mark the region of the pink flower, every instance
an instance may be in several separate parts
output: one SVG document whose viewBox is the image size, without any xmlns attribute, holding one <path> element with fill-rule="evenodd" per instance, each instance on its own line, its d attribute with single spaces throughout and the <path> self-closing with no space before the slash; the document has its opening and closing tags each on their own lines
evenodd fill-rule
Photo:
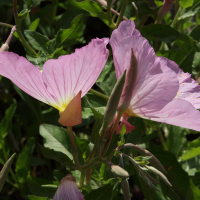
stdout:
<svg viewBox="0 0 200 200">
<path fill-rule="evenodd" d="M 84 200 L 83 196 L 79 190 L 76 184 L 76 179 L 70 174 L 67 175 L 67 176 L 63 178 L 60 182 L 60 184 L 53 198 L 53 200 Z"/>
<path fill-rule="evenodd" d="M 130 91 L 132 96 L 126 113 L 130 116 L 140 117 L 156 121 L 192 129 L 200 131 L 200 112 L 194 108 L 199 108 L 200 104 L 198 100 L 200 89 L 197 83 L 191 79 L 189 73 L 184 73 L 174 62 L 162 57 L 157 57 L 153 49 L 150 45 L 148 41 L 139 34 L 138 30 L 135 29 L 135 25 L 133 21 L 129 20 L 128 22 L 124 21 L 119 25 L 118 29 L 114 30 L 111 36 L 110 43 L 113 50 L 113 56 L 117 78 L 119 78 L 122 73 L 130 67 L 131 49 L 134 51 L 138 64 L 137 76 L 135 85 L 132 91 Z"/>
<path fill-rule="evenodd" d="M 93 39 L 90 44 L 80 49 L 76 49 L 75 54 L 60 56 L 57 60 L 51 59 L 44 64 L 42 73 L 39 68 L 30 63 L 28 60 L 13 53 L 9 52 L 4 52 L 0 53 L 0 74 L 8 78 L 21 89 L 33 97 L 58 109 L 61 115 L 60 122 L 66 126 L 72 126 L 81 123 L 81 105 L 75 105 L 81 103 L 80 98 L 86 94 L 95 82 L 103 68 L 106 62 L 108 55 L 108 51 L 106 47 L 109 39 L 106 38 L 102 39 Z M 70 102 L 72 105 L 68 106 Z"/>
</svg>

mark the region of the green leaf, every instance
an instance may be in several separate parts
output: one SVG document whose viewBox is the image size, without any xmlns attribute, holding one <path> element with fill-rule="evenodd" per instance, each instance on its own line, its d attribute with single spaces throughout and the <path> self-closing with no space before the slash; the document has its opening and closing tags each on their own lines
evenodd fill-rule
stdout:
<svg viewBox="0 0 200 200">
<path fill-rule="evenodd" d="M 194 48 L 191 48 L 191 45 L 187 44 L 190 43 L 190 38 L 193 38 L 194 40 L 198 41 L 200 40 L 200 36 L 199 32 L 200 28 L 200 25 L 198 25 L 192 30 L 189 36 L 191 37 L 188 39 L 186 40 L 189 42 L 181 41 L 176 41 L 173 45 L 172 49 L 167 53 L 169 54 L 165 54 L 165 57 L 169 58 L 171 60 L 175 61 L 183 71 L 187 72 L 192 73 L 193 69 L 192 66 L 196 52 L 195 52 Z"/>
<path fill-rule="evenodd" d="M 60 171 L 58 170 L 54 170 L 53 173 L 55 180 L 59 183 L 65 175 Z"/>
<path fill-rule="evenodd" d="M 143 135 L 145 135 L 146 131 L 145 124 L 144 126 L 143 120 L 142 118 L 132 117 L 129 120 L 129 122 L 134 126 L 136 126 L 136 129 L 125 135 L 125 139 L 126 143 L 129 143 L 138 144 Z"/>
<path fill-rule="evenodd" d="M 70 138 L 68 133 L 66 129 L 51 125 L 46 124 L 42 124 L 44 125 L 41 125 L 39 130 L 40 134 L 44 139 L 44 146 L 51 149 L 55 150 L 55 151 L 64 153 L 68 157 L 72 160 L 73 160 L 73 157 L 71 153 L 71 147 Z"/>
<path fill-rule="evenodd" d="M 39 66 L 39 69 L 42 70 L 43 70 L 43 66 L 44 64 L 48 59 L 48 58 L 44 53 L 40 52 L 37 54 L 37 57 L 33 57 L 28 55 L 28 53 L 26 56 L 27 58 L 33 65 L 38 66 Z"/>
<path fill-rule="evenodd" d="M 116 79 L 116 74 L 114 70 L 113 72 L 111 72 L 108 78 L 103 82 L 98 82 L 96 83 L 99 88 L 103 91 L 105 95 L 110 96 L 111 93 L 113 88 L 114 88 L 115 84 L 117 80 Z"/>
<path fill-rule="evenodd" d="M 180 2 L 179 3 L 182 8 L 187 8 L 192 6 L 194 2 L 194 0 L 180 0 Z"/>
<path fill-rule="evenodd" d="M 191 188 L 193 192 L 194 200 L 199 200 L 200 198 L 200 190 L 196 187 L 195 186 L 193 183 L 191 179 L 190 180 L 190 188 Z"/>
<path fill-rule="evenodd" d="M 33 0 L 26 0 L 26 4 L 28 8 L 29 9 L 30 9 L 33 3 Z"/>
<path fill-rule="evenodd" d="M 200 147 L 196 147 L 198 148 L 192 148 L 188 150 L 186 150 L 186 151 L 182 156 L 182 160 L 184 161 L 192 158 L 200 154 Z"/>
<path fill-rule="evenodd" d="M 186 197 L 187 192 L 189 188 L 189 178 L 187 173 L 183 170 L 181 166 L 178 162 L 176 158 L 172 153 L 158 149 L 150 150 L 150 152 L 154 154 L 158 160 L 159 160 L 166 170 L 167 172 L 167 177 L 169 181 L 172 185 L 172 187 L 166 187 L 166 184 L 162 184 L 162 181 L 161 183 L 162 193 L 163 191 L 164 195 L 170 199 L 177 199 L 184 200 Z"/>
<path fill-rule="evenodd" d="M 112 60 L 108 60 L 101 73 L 96 82 L 104 82 L 109 76 L 109 75 L 113 68 L 113 61 Z"/>
<path fill-rule="evenodd" d="M 36 100 L 28 95 L 28 94 L 23 91 L 15 85 L 14 86 L 14 87 L 17 92 L 20 96 L 27 104 L 32 110 L 39 122 L 41 123 L 43 120 L 41 113 L 41 111 L 40 102 L 37 100 Z"/>
<path fill-rule="evenodd" d="M 10 131 L 12 125 L 11 124 L 14 112 L 15 112 L 17 105 L 16 103 L 13 103 L 6 111 L 5 115 L 0 124 L 0 137 L 1 141 L 7 134 L 9 130 Z"/>
<path fill-rule="evenodd" d="M 48 158 L 53 159 L 57 161 L 61 164 L 66 166 L 66 165 L 70 167 L 73 167 L 74 165 L 71 159 L 63 153 L 61 152 L 55 151 L 52 149 L 46 148 L 39 144 L 38 144 L 41 151 L 44 156 Z"/>
<path fill-rule="evenodd" d="M 56 191 L 56 188 L 44 187 L 43 186 L 51 184 L 54 184 L 52 183 L 54 182 L 50 181 L 44 179 L 36 178 L 28 176 L 27 181 L 27 185 L 29 190 L 29 194 L 31 194 L 35 196 L 43 197 L 47 198 L 45 197 L 53 198 L 54 195 Z"/>
<path fill-rule="evenodd" d="M 30 138 L 20 154 L 19 155 L 17 160 L 16 167 L 15 169 L 17 178 L 20 183 L 24 183 L 30 170 L 31 162 L 31 161 L 33 150 L 35 146 L 35 140 L 32 136 L 32 138 Z"/>
<path fill-rule="evenodd" d="M 168 25 L 155 24 L 152 24 L 142 27 L 141 31 L 140 31 L 143 37 L 147 38 L 149 40 L 161 40 L 163 42 L 170 43 L 174 41 L 179 37 L 180 33 L 176 30 Z"/>
<path fill-rule="evenodd" d="M 36 18 L 31 24 L 29 28 L 29 30 L 34 31 L 36 30 L 39 24 L 40 20 L 40 18 Z"/>
<path fill-rule="evenodd" d="M 88 103 L 93 113 L 95 118 L 95 122 L 93 126 L 91 137 L 91 140 L 94 144 L 98 142 L 100 138 L 100 133 L 99 135 L 101 127 L 102 126 L 103 118 L 102 114 L 97 111 L 89 102 L 88 100 Z"/>
<path fill-rule="evenodd" d="M 44 142 L 44 146 L 59 152 L 61 152 L 67 155 L 69 159 L 73 160 L 73 157 L 71 153 L 72 152 L 71 148 L 71 144 L 69 135 L 66 129 L 51 125 L 45 124 L 44 124 L 40 126 L 40 135 L 42 135 L 45 140 Z M 85 152 L 89 143 L 89 141 L 84 139 L 80 139 L 76 137 L 75 138 L 75 142 L 77 147 L 79 160 L 80 164 L 84 164 L 84 161 L 82 157 L 83 153 Z"/>
<path fill-rule="evenodd" d="M 30 199 L 28 200 L 48 200 L 48 198 L 46 197 L 42 197 L 32 196 L 27 197 Z"/>
<path fill-rule="evenodd" d="M 45 36 L 37 32 L 29 30 L 25 30 L 24 33 L 28 41 L 34 49 L 39 50 L 47 54 L 53 53 L 52 52 L 48 47 L 48 45 L 49 39 Z"/>
<path fill-rule="evenodd" d="M 50 49 L 55 49 L 65 45 L 66 44 L 71 40 L 74 40 L 79 38 L 82 34 L 83 22 L 82 15 L 79 15 L 73 19 L 71 27 L 68 29 L 60 29 L 54 39 L 49 42 Z"/>
<path fill-rule="evenodd" d="M 185 136 L 185 131 L 184 131 L 185 129 L 180 127 L 174 126 L 170 125 L 172 126 L 169 126 L 169 130 L 167 140 L 167 146 L 169 151 L 173 153 L 174 153 L 174 154 L 178 159 L 181 156 L 183 149 L 186 145 L 187 141 L 187 140 Z"/>
<path fill-rule="evenodd" d="M 91 191 L 85 198 L 85 200 L 110 200 L 112 195 L 112 192 L 114 185 L 108 184 L 98 189 L 94 190 Z"/>
<path fill-rule="evenodd" d="M 74 0 L 69 0 L 70 3 L 77 8 L 82 9 L 88 12 L 93 16 L 97 17 L 102 11 L 101 7 L 96 3 L 97 2 L 87 0 L 80 2 L 78 2 Z"/>
<path fill-rule="evenodd" d="M 1 171 L 0 172 L 0 193 L 6 180 L 9 172 L 11 168 L 12 163 L 16 154 L 14 153 L 8 160 L 4 165 Z"/>
<path fill-rule="evenodd" d="M 189 11 L 185 13 L 179 17 L 178 16 L 178 20 L 180 20 L 190 17 L 194 16 L 198 11 L 199 10 L 193 10 L 195 11 L 190 10 Z"/>
<path fill-rule="evenodd" d="M 186 200 L 194 200 L 194 197 L 193 192 L 191 188 L 189 188 L 187 192 Z"/>
<path fill-rule="evenodd" d="M 30 10 L 26 9 L 22 10 L 18 15 L 18 17 L 16 23 L 16 24 L 20 26 L 21 23 L 23 19 L 24 19 L 29 16 L 29 14 Z"/>
</svg>

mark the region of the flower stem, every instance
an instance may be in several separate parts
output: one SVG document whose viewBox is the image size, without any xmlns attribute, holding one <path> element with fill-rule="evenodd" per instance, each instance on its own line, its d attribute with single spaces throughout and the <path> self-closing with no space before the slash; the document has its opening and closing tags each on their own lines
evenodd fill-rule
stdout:
<svg viewBox="0 0 200 200">
<path fill-rule="evenodd" d="M 109 98 L 109 97 L 93 89 L 91 89 L 88 91 L 100 97 L 105 99 L 106 100 L 110 99 Z"/>
<path fill-rule="evenodd" d="M 16 26 L 16 31 L 18 35 L 21 40 L 21 41 L 24 46 L 32 55 L 37 56 L 37 54 L 29 45 L 24 38 L 21 32 L 19 24 L 17 22 L 18 17 L 17 4 L 17 0 L 13 0 L 14 15 Z"/>
<path fill-rule="evenodd" d="M 117 116 L 110 132 L 106 142 L 104 146 L 103 153 L 102 151 L 102 156 L 104 156 L 109 148 L 113 134 L 115 131 L 117 127 L 121 117 L 123 115 L 123 111 L 119 110 L 118 111 Z"/>
<path fill-rule="evenodd" d="M 86 176 L 86 185 L 89 193 L 92 189 L 91 186 L 91 169 L 90 167 L 87 171 Z"/>
<path fill-rule="evenodd" d="M 80 187 L 78 188 L 82 188 L 83 186 L 86 174 L 86 171 L 82 171 L 84 172 L 81 172 L 81 174 L 78 186 Z"/>
<path fill-rule="evenodd" d="M 179 15 L 181 11 L 181 8 L 179 8 L 175 16 L 175 17 L 172 22 L 171 27 L 175 27 L 176 24 L 178 20 Z"/>
<path fill-rule="evenodd" d="M 136 17 L 135 21 L 136 27 L 137 25 L 138 13 L 138 9 L 135 3 L 133 2 L 132 1 L 132 5 L 134 8 L 136 13 L 135 16 Z"/>
<path fill-rule="evenodd" d="M 78 160 L 78 153 L 76 145 L 74 138 L 74 136 L 73 132 L 72 127 L 68 126 L 67 128 L 69 133 L 72 149 L 72 152 L 75 164 L 78 169 L 82 168 L 81 167 Z"/>
<path fill-rule="evenodd" d="M 14 26 L 6 23 L 4 23 L 0 22 L 0 26 L 6 26 L 4 27 L 12 28 Z"/>
<path fill-rule="evenodd" d="M 158 135 L 164 150 L 166 150 L 167 152 L 168 149 L 162 134 L 161 131 L 161 129 L 158 130 Z"/>
<path fill-rule="evenodd" d="M 122 5 L 120 11 L 120 15 L 118 17 L 116 24 L 116 29 L 118 27 L 123 18 L 127 4 L 128 4 L 128 0 L 122 0 Z"/>
<path fill-rule="evenodd" d="M 139 31 L 143 25 L 146 21 L 148 19 L 149 15 L 144 15 L 141 19 L 137 27 L 136 27 Z"/>
</svg>

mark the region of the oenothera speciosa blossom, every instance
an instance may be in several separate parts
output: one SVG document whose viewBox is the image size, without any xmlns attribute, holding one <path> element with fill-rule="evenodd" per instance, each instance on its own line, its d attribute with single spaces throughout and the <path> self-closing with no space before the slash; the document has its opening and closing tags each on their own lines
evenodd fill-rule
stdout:
<svg viewBox="0 0 200 200">
<path fill-rule="evenodd" d="M 125 113 L 131 116 L 140 117 L 156 121 L 183 127 L 195 130 L 200 131 L 200 112 L 196 109 L 200 108 L 200 87 L 197 82 L 192 79 L 191 75 L 182 71 L 175 62 L 163 57 L 157 57 L 153 49 L 145 38 L 142 37 L 139 31 L 135 29 L 135 25 L 133 21 L 129 20 L 130 21 L 124 21 L 119 25 L 118 29 L 114 30 L 111 36 L 110 42 L 113 52 L 113 56 L 117 79 L 121 76 L 125 70 L 130 71 L 129 68 L 131 60 L 135 58 L 135 63 L 131 66 L 138 69 L 132 70 L 131 69 L 132 77 L 136 81 L 130 81 L 131 76 L 127 74 L 124 88 L 121 96 L 120 105 L 126 105 L 126 100 L 129 102 Z"/>
<path fill-rule="evenodd" d="M 89 45 L 75 50 L 74 54 L 61 56 L 57 59 L 51 59 L 45 62 L 42 73 L 39 68 L 30 63 L 27 59 L 10 52 L 4 52 L 0 53 L 0 74 L 8 78 L 21 89 L 33 97 L 41 101 L 54 107 L 59 110 L 60 116 L 59 122 L 65 126 L 73 126 L 82 122 L 81 111 L 81 98 L 85 95 L 95 82 L 103 68 L 106 62 L 108 55 L 108 51 L 106 47 L 109 40 L 106 38 L 102 39 L 93 39 Z"/>
</svg>

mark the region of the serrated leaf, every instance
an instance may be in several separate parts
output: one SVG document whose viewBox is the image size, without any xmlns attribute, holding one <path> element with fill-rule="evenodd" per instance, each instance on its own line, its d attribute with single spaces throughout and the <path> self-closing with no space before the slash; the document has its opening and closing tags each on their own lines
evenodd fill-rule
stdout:
<svg viewBox="0 0 200 200">
<path fill-rule="evenodd" d="M 14 153 L 8 160 L 4 165 L 1 171 L 0 172 L 0 193 L 6 180 L 9 172 L 11 168 L 12 163 L 16 154 Z"/>
</svg>

